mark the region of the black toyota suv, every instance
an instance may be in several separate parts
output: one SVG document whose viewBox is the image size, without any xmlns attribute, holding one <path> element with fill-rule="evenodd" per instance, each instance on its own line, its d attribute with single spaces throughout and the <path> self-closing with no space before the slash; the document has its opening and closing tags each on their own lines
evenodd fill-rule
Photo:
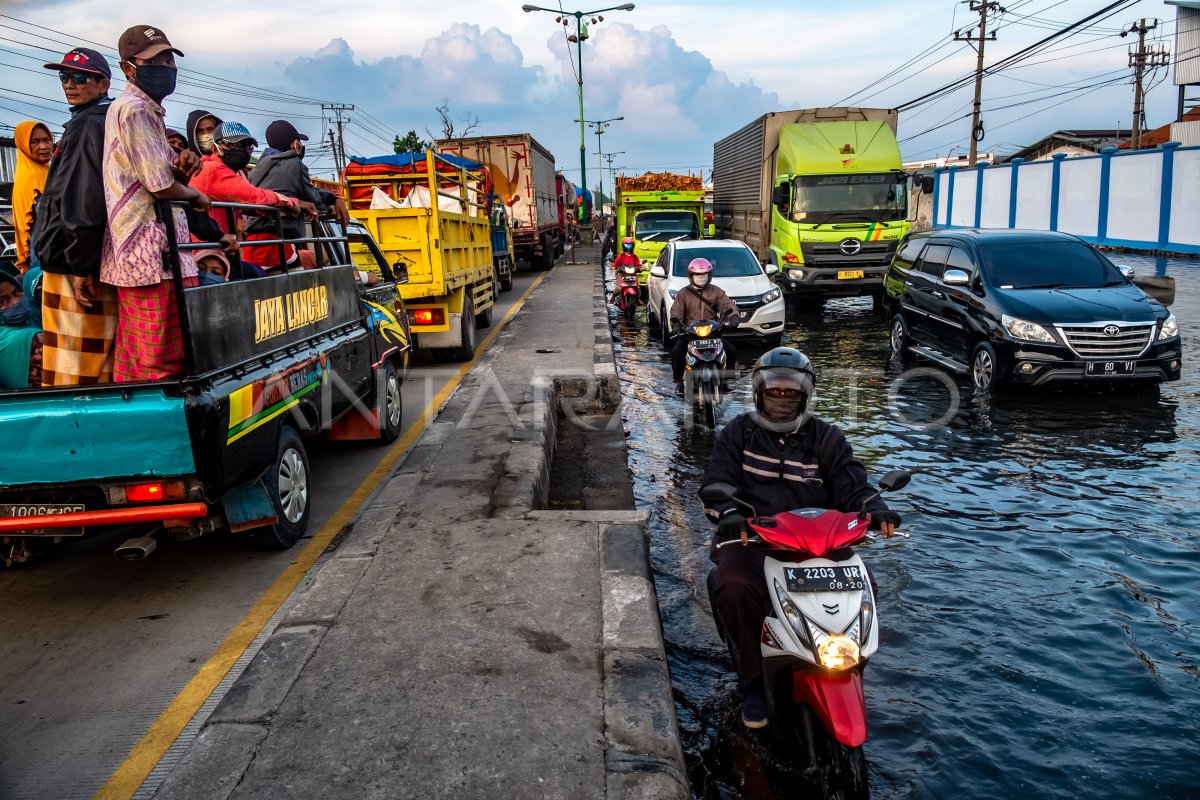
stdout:
<svg viewBox="0 0 1200 800">
<path fill-rule="evenodd" d="M 1141 380 L 1159 382 L 1179 380 L 1181 367 L 1181 343 L 1175 316 L 1130 281 L 1131 269 L 1117 266 L 1083 240 L 1063 233 L 999 229 L 984 229 L 915 232 L 899 248 L 885 278 L 885 304 L 891 320 L 890 337 L 893 352 L 910 351 L 970 376 L 977 390 L 986 391 L 1006 383 L 1038 385 L 1061 380 Z"/>
</svg>

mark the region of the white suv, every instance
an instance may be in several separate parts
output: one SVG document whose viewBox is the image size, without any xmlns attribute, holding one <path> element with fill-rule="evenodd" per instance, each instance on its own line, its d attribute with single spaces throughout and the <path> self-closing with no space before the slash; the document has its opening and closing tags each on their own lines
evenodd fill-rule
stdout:
<svg viewBox="0 0 1200 800">
<path fill-rule="evenodd" d="M 648 283 L 648 315 L 650 323 L 659 327 L 665 345 L 669 334 L 669 312 L 675 296 L 688 284 L 687 266 L 693 259 L 703 257 L 713 264 L 712 280 L 739 306 L 740 326 L 731 333 L 724 334 L 732 338 L 761 338 L 769 348 L 778 346 L 784 330 L 785 306 L 781 291 L 768 277 L 779 270 L 775 265 L 760 266 L 752 250 L 743 243 L 732 240 L 707 239 L 703 240 L 684 240 L 668 243 L 652 266 Z"/>
</svg>

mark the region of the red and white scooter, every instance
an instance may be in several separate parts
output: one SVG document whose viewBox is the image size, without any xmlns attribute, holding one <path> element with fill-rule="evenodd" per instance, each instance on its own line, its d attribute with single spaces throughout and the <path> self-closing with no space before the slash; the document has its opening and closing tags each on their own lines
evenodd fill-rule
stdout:
<svg viewBox="0 0 1200 800">
<path fill-rule="evenodd" d="M 879 638 L 874 589 L 864 561 L 850 548 L 868 537 L 870 516 L 864 507 L 880 494 L 870 496 L 859 513 L 820 509 L 802 509 L 764 517 L 736 497 L 736 487 L 724 482 L 703 487 L 699 495 L 706 503 L 733 502 L 749 512 L 747 524 L 753 535 L 723 542 L 717 547 L 748 545 L 770 548 L 763 567 L 773 612 L 764 621 L 761 638 L 765 690 L 771 729 L 785 739 L 794 734 L 807 745 L 810 773 L 838 797 L 864 797 L 868 796 L 866 764 L 861 745 L 867 740 L 867 711 L 861 678 L 867 661 L 878 648 Z M 739 664 L 736 642 L 727 635 L 714 601 L 716 568 L 708 576 L 709 597 L 719 634 L 729 648 L 735 667 Z M 880 491 L 895 491 L 907 485 L 911 477 L 907 471 L 890 471 L 880 481 Z"/>
</svg>

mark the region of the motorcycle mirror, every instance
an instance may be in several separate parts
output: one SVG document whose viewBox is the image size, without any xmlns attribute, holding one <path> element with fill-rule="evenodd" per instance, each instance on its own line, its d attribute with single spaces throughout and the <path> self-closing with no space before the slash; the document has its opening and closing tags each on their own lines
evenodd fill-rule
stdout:
<svg viewBox="0 0 1200 800">
<path fill-rule="evenodd" d="M 727 502 L 732 500 L 738 489 L 732 484 L 724 482 L 718 482 L 702 487 L 699 493 L 700 498 L 707 502 Z"/>
<path fill-rule="evenodd" d="M 879 486 L 882 491 L 895 491 L 903 488 L 908 485 L 912 477 L 910 473 L 904 470 L 893 470 L 885 474 L 879 481 Z"/>
</svg>

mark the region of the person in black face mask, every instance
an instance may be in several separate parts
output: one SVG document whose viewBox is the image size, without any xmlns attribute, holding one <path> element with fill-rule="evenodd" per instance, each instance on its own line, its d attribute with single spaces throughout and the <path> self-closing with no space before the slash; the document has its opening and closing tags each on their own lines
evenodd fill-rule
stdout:
<svg viewBox="0 0 1200 800">
<path fill-rule="evenodd" d="M 873 494 L 865 468 L 857 459 L 840 428 L 812 415 L 807 406 L 815 391 L 815 374 L 809 358 L 795 348 L 779 347 L 762 355 L 751 370 L 755 409 L 732 420 L 719 434 L 700 486 L 726 481 L 738 487 L 738 498 L 752 505 L 761 516 L 795 509 L 825 508 L 857 512 Z M 766 700 L 762 682 L 761 629 L 771 606 L 763 570 L 766 548 L 737 546 L 714 549 L 709 554 L 717 566 L 716 604 L 730 635 L 738 642 L 739 672 L 744 682 L 743 723 L 752 729 L 767 724 Z M 718 525 L 714 543 L 743 536 L 747 521 L 734 503 L 720 503 L 704 510 Z M 901 517 L 877 497 L 867 505 L 872 527 L 890 539 Z"/>
<path fill-rule="evenodd" d="M 215 201 L 233 202 L 280 207 L 288 216 L 295 216 L 303 207 L 315 214 L 315 207 L 283 194 L 251 185 L 244 172 L 258 144 L 246 126 L 239 122 L 229 121 L 221 124 L 214 134 L 212 152 L 201 160 L 201 172 L 191 180 L 191 185 Z M 233 233 L 237 231 L 240 214 L 236 214 L 231 228 L 228 213 L 223 209 L 213 209 L 208 213 L 224 233 Z"/>
</svg>

